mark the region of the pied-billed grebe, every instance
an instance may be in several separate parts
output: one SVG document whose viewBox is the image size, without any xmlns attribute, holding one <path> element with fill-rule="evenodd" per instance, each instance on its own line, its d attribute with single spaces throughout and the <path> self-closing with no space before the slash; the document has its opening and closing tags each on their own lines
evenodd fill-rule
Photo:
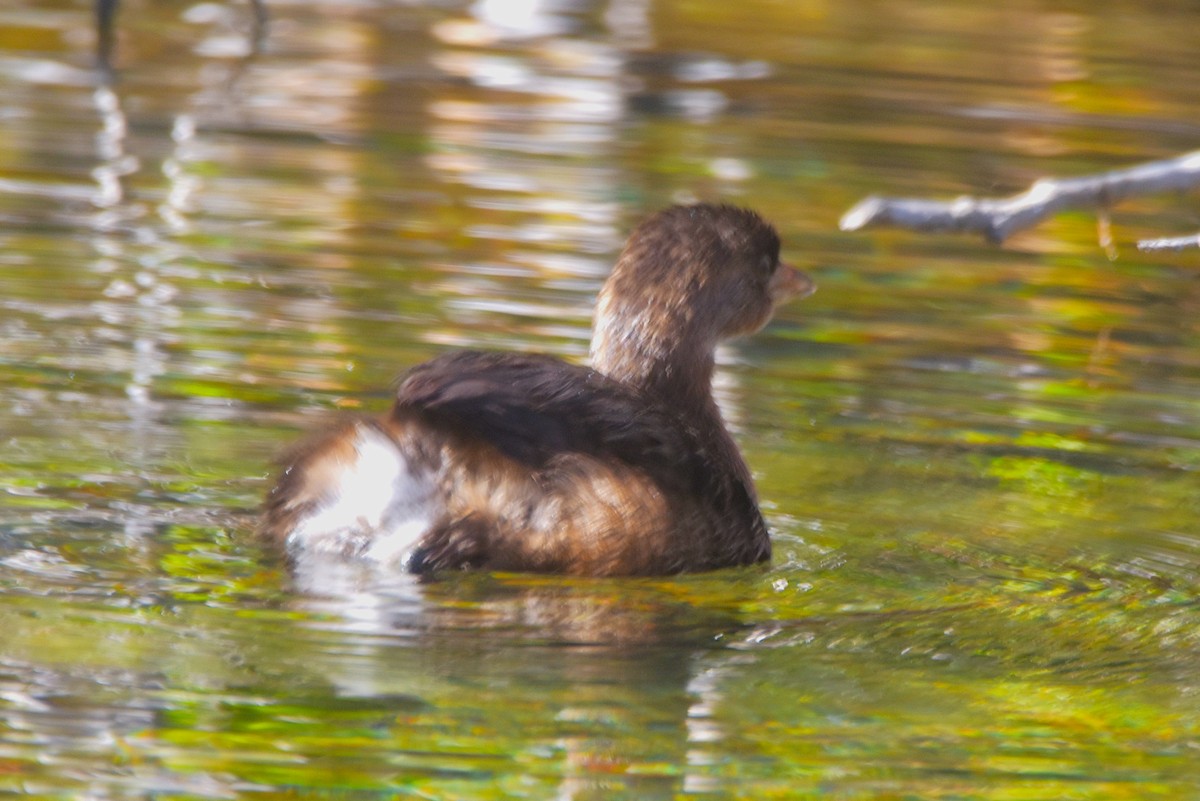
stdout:
<svg viewBox="0 0 1200 801">
<path fill-rule="evenodd" d="M 595 314 L 590 369 L 545 356 L 469 351 L 450 353 L 412 369 L 402 381 L 390 413 L 379 419 L 350 419 L 296 448 L 266 502 L 265 532 L 295 556 L 325 553 L 372 558 L 419 574 L 458 567 L 596 576 L 661 575 L 756 563 L 770 558 L 770 542 L 748 468 L 724 424 L 710 390 L 717 342 L 761 329 L 779 303 L 814 290 L 807 275 L 780 261 L 777 232 L 755 213 L 725 205 L 673 206 L 651 217 L 635 230 L 601 292 Z"/>
</svg>

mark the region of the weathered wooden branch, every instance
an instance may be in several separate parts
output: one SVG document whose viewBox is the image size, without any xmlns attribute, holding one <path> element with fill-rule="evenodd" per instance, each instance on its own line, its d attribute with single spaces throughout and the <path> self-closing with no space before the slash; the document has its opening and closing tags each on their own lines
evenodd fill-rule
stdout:
<svg viewBox="0 0 1200 801">
<path fill-rule="evenodd" d="M 1137 243 L 1138 249 L 1142 251 L 1173 250 L 1181 250 L 1191 248 L 1200 248 L 1200 233 L 1189 236 L 1142 240 Z"/>
<path fill-rule="evenodd" d="M 869 226 L 890 225 L 922 231 L 980 232 L 992 242 L 999 243 L 1015 232 L 1032 226 L 1051 215 L 1068 208 L 1090 208 L 1105 209 L 1127 197 L 1158 192 L 1187 190 L 1200 185 L 1200 150 L 1177 157 L 1100 174 L 1075 178 L 1042 178 L 1024 192 L 1007 198 L 976 198 L 965 196 L 951 201 L 905 198 L 868 197 L 843 214 L 839 225 L 843 231 L 855 231 Z"/>
</svg>

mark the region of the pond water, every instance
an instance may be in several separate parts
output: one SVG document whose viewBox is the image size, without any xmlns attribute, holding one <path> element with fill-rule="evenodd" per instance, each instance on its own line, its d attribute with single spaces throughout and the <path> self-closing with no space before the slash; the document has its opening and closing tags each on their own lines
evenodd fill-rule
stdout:
<svg viewBox="0 0 1200 801">
<path fill-rule="evenodd" d="M 1200 262 L 1194 252 L 1138 254 L 1133 241 L 1200 229 L 1195 196 L 1149 197 L 1112 210 L 1115 250 L 1099 246 L 1094 214 L 1063 214 L 997 248 L 970 237 L 837 231 L 838 216 L 865 195 L 1007 195 L 1042 175 L 1083 175 L 1193 150 L 1200 135 L 1200 32 L 1192 2 L 1041 2 L 680 0 L 346 3 L 274 0 L 256 52 L 248 3 L 127 0 L 118 15 L 114 83 L 97 81 L 91 6 L 84 0 L 8 0 L 0 17 L 0 791 L 46 798 L 498 798 L 1181 799 L 1200 795 Z M 278 452 L 302 430 L 341 410 L 383 410 L 398 371 L 455 345 L 585 355 L 591 302 L 630 226 L 659 206 L 696 197 L 750 205 L 778 224 L 788 258 L 812 272 L 821 289 L 721 356 L 720 396 L 757 477 L 777 548 L 771 567 L 665 580 L 606 581 L 473 574 L 421 586 L 349 576 L 322 588 L 298 586 L 254 536 L 255 512 Z"/>
</svg>

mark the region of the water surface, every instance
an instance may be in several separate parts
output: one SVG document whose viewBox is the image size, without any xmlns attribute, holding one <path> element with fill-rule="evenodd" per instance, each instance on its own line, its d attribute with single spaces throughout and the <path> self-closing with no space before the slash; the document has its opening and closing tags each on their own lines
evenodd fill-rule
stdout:
<svg viewBox="0 0 1200 801">
<path fill-rule="evenodd" d="M 1093 214 L 1064 214 L 998 248 L 967 238 L 836 231 L 838 215 L 866 194 L 1010 194 L 1040 175 L 1087 174 L 1196 149 L 1200 87 L 1192 5 L 1021 3 L 994 9 L 928 0 L 857 2 L 272 3 L 261 52 L 254 51 L 247 3 L 127 2 L 119 19 L 114 83 L 98 82 L 88 3 L 16 1 L 0 12 L 0 606 L 0 791 L 52 798 L 556 798 L 1183 799 L 1200 792 L 1200 633 L 1196 472 L 1200 467 L 1200 301 L 1194 253 L 1137 254 L 1133 241 L 1200 228 L 1192 196 L 1142 198 L 1112 210 L 1116 253 L 1100 248 Z M 584 358 L 592 300 L 629 228 L 654 208 L 695 197 L 749 204 L 777 223 L 788 258 L 813 272 L 821 291 L 784 311 L 764 333 L 724 350 L 718 391 L 757 476 L 777 547 L 770 567 L 667 580 L 609 581 L 478 575 L 421 586 L 347 571 L 320 590 L 298 585 L 253 536 L 253 516 L 279 449 L 331 413 L 384 410 L 395 374 L 452 346 L 487 346 Z"/>
</svg>

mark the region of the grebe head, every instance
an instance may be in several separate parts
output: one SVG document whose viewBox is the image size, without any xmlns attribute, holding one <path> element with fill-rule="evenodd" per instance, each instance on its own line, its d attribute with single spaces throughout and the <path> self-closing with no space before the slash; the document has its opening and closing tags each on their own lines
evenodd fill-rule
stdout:
<svg viewBox="0 0 1200 801">
<path fill-rule="evenodd" d="M 610 376 L 640 384 L 656 383 L 662 376 L 697 374 L 691 378 L 705 380 L 711 371 L 712 351 L 720 340 L 756 332 L 768 322 L 778 304 L 811 293 L 816 287 L 807 275 L 780 261 L 780 240 L 774 228 L 753 211 L 724 205 L 699 204 L 671 207 L 649 218 L 633 232 L 613 271 L 600 293 L 595 314 L 591 353 L 594 368 Z"/>
</svg>

